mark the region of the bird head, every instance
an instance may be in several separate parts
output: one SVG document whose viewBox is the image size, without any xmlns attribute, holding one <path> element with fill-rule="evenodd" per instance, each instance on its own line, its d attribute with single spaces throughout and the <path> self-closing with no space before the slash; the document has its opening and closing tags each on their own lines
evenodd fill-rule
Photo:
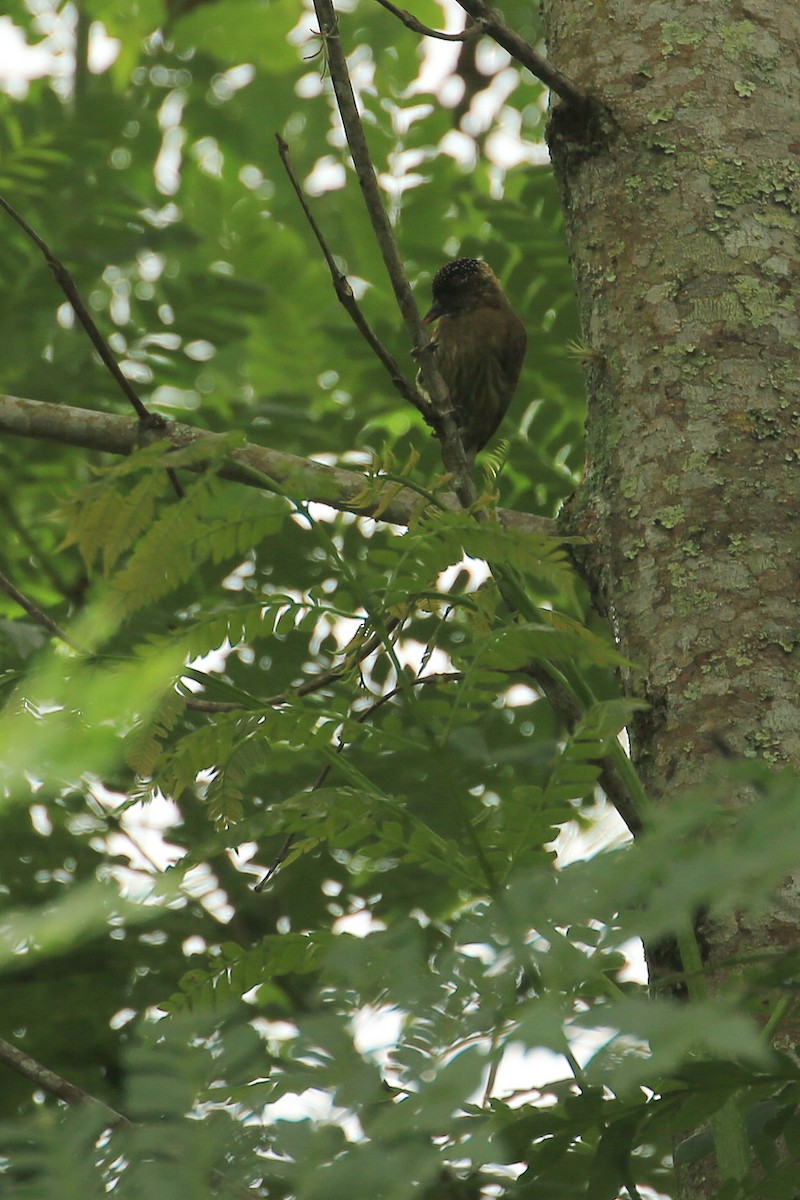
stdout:
<svg viewBox="0 0 800 1200">
<path fill-rule="evenodd" d="M 501 293 L 498 281 L 492 270 L 486 263 L 474 258 L 461 258 L 449 262 L 437 272 L 432 281 L 433 304 L 423 319 L 423 324 L 429 324 L 443 316 L 452 316 L 479 306 Z"/>
</svg>

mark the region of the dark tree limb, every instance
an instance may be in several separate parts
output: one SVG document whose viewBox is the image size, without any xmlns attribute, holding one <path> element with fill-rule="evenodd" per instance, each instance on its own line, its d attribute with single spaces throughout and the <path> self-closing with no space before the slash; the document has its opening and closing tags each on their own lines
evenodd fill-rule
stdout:
<svg viewBox="0 0 800 1200">
<path fill-rule="evenodd" d="M 81 598 L 78 589 L 69 585 L 59 570 L 52 556 L 48 555 L 36 541 L 28 528 L 20 518 L 11 503 L 0 501 L 0 511 L 7 525 L 13 531 L 43 574 L 47 576 L 55 590 L 68 600 L 77 601 Z"/>
<path fill-rule="evenodd" d="M 123 373 L 114 356 L 81 298 L 70 274 L 61 261 L 57 258 L 48 245 L 13 207 L 10 203 L 0 196 L 0 205 L 25 233 L 41 252 L 52 272 L 59 286 L 71 305 L 79 321 L 104 364 L 135 411 L 144 426 L 164 425 L 164 419 L 148 411 L 130 382 Z"/>
<path fill-rule="evenodd" d="M 107 1121 L 110 1129 L 134 1129 L 134 1123 L 128 1118 L 78 1086 L 65 1079 L 7 1041 L 0 1037 L 0 1061 L 37 1087 L 71 1106 L 91 1106 L 100 1112 Z M 214 1169 L 211 1173 L 217 1186 L 224 1185 L 227 1194 L 234 1194 L 242 1200 L 250 1200 L 262 1194 L 258 1191 L 231 1184 L 220 1171 Z"/>
</svg>

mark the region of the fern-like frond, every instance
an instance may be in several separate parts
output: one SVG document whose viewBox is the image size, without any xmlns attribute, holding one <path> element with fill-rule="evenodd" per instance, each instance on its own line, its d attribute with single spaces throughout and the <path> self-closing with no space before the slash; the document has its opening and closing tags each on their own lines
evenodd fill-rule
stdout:
<svg viewBox="0 0 800 1200">
<path fill-rule="evenodd" d="M 149 715 L 147 720 L 137 724 L 126 739 L 126 760 L 139 776 L 148 777 L 152 775 L 161 754 L 164 741 L 174 727 L 185 710 L 185 699 L 174 687 L 170 687 Z"/>
</svg>

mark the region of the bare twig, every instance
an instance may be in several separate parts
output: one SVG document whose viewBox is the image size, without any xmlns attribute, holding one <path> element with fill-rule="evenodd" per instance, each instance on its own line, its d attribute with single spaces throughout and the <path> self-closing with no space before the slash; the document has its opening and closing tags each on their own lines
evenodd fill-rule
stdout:
<svg viewBox="0 0 800 1200">
<path fill-rule="evenodd" d="M 37 544 L 30 531 L 20 518 L 11 503 L 0 501 L 0 505 L 6 524 L 12 529 L 44 575 L 46 575 L 55 589 L 67 599 L 78 600 L 78 589 L 70 587 L 58 569 L 52 558 Z"/>
<path fill-rule="evenodd" d="M 41 626 L 73 649 L 82 652 L 82 648 L 51 618 L 45 613 L 31 600 L 16 588 L 4 573 L 0 572 L 0 588 L 37 622 Z"/>
<path fill-rule="evenodd" d="M 10 1043 L 0 1037 L 0 1061 L 41 1089 L 70 1105 L 80 1105 L 89 1104 L 101 1110 L 107 1117 L 110 1127 L 115 1128 L 131 1125 L 130 1121 L 117 1111 L 49 1069 Z"/>
<path fill-rule="evenodd" d="M 473 40 L 481 36 L 484 32 L 482 21 L 478 21 L 458 33 L 448 33 L 436 30 L 424 24 L 408 11 L 397 7 L 389 0 L 376 0 L 380 5 L 399 19 L 407 28 L 421 35 L 445 41 L 456 42 L 465 42 Z"/>
<path fill-rule="evenodd" d="M 202 712 L 210 714 L 251 711 L 243 704 L 230 701 L 209 701 L 193 697 L 184 697 L 185 708 L 190 711 Z"/>
<path fill-rule="evenodd" d="M 321 230 L 307 202 L 292 165 L 289 146 L 280 134 L 276 133 L 279 155 L 304 213 L 326 261 L 337 297 L 368 344 L 385 368 L 397 390 L 403 398 L 419 409 L 424 417 L 429 417 L 429 406 L 425 406 L 416 388 L 403 374 L 397 362 L 380 341 L 359 308 L 348 279 L 340 270 Z"/>
<path fill-rule="evenodd" d="M 415 687 L 438 683 L 459 682 L 465 678 L 463 672 L 451 672 L 425 676 L 420 676 L 415 679 L 405 681 L 402 685 L 394 688 L 379 698 L 355 719 L 357 723 L 364 723 L 381 707 L 390 701 L 397 695 L 404 692 L 408 686 Z M 296 833 L 290 833 L 285 840 L 278 855 L 266 874 L 253 889 L 257 893 L 262 892 L 285 859 L 297 837 Z M 321 788 L 333 768 L 333 764 L 327 763 L 312 786 L 308 789 L 309 794 Z M 342 754 L 349 743 L 340 740 L 336 750 L 337 755 Z"/>
<path fill-rule="evenodd" d="M 393 290 L 422 372 L 424 387 L 432 402 L 445 467 L 453 476 L 456 493 L 464 507 L 472 507 L 478 497 L 466 462 L 460 431 L 446 387 L 435 365 L 433 354 L 405 272 L 391 225 L 384 206 L 352 87 L 332 0 L 313 0 L 339 112 L 370 220 L 380 248 Z"/>
<path fill-rule="evenodd" d="M 590 96 L 578 88 L 551 64 L 534 50 L 532 46 L 501 20 L 497 13 L 483 0 L 458 0 L 461 7 L 477 22 L 481 22 L 483 33 L 490 37 L 506 50 L 518 62 L 539 79 L 566 104 L 579 111 L 588 112 L 594 103 Z"/>
<path fill-rule="evenodd" d="M 0 1060 L 35 1086 L 71 1106 L 90 1106 L 103 1114 L 111 1130 L 134 1128 L 134 1123 L 107 1104 L 54 1072 L 0 1037 Z M 251 1200 L 261 1194 L 260 1190 L 250 1189 L 233 1184 L 217 1169 L 212 1169 L 211 1174 L 217 1187 L 224 1185 L 226 1194 L 234 1194 L 242 1200 Z"/>
<path fill-rule="evenodd" d="M 69 301 L 76 315 L 101 359 L 134 409 L 141 423 L 149 427 L 165 424 L 164 419 L 148 411 L 130 382 L 125 376 L 83 302 L 69 272 L 44 241 L 10 203 L 0 196 L 0 205 L 35 244 L 47 262 L 59 286 Z"/>
<path fill-rule="evenodd" d="M 363 661 L 380 648 L 384 641 L 380 634 L 375 634 L 358 649 L 357 653 L 350 656 L 339 666 L 309 680 L 297 687 L 259 701 L 259 705 L 265 707 L 280 707 L 299 697 L 315 693 L 337 682 L 358 663 Z M 231 702 L 215 702 L 187 698 L 186 707 L 195 711 L 219 712 L 243 711 L 245 706 Z M 400 623 L 400 619 L 392 617 L 385 621 L 384 634 L 392 634 Z"/>
<path fill-rule="evenodd" d="M 327 504 L 334 508 L 376 518 L 391 524 L 408 525 L 426 503 L 412 488 L 399 488 L 391 481 L 381 493 L 364 498 L 367 479 L 359 472 L 327 465 L 251 443 L 230 450 L 220 465 L 219 444 L 221 436 L 172 420 L 164 430 L 143 431 L 137 422 L 119 414 L 102 413 L 41 401 L 0 395 L 0 432 L 127 456 L 138 448 L 163 440 L 176 449 L 200 442 L 208 445 L 208 457 L 219 477 L 255 488 L 265 488 L 263 477 L 270 477 L 281 485 L 303 490 L 305 499 Z M 502 526 L 558 538 L 559 534 L 556 521 L 502 508 L 496 513 Z M 439 494 L 440 504 L 453 512 L 461 507 L 453 494 Z M 190 469 L 202 472 L 207 464 L 199 461 Z"/>
<path fill-rule="evenodd" d="M 167 423 L 164 417 L 148 411 L 130 382 L 123 373 L 112 352 L 85 305 L 69 272 L 48 245 L 7 200 L 0 196 L 0 205 L 39 249 L 52 272 L 59 286 L 71 305 L 78 319 L 102 361 L 135 411 L 143 428 L 164 428 Z M 168 473 L 177 497 L 182 498 L 184 493 L 176 474 L 169 468 Z"/>
</svg>

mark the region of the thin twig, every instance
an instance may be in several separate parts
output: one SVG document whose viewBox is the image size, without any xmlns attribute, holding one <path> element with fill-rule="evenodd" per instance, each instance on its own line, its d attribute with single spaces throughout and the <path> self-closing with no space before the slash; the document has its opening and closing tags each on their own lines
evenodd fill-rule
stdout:
<svg viewBox="0 0 800 1200">
<path fill-rule="evenodd" d="M 51 618 L 45 613 L 31 600 L 16 588 L 4 573 L 0 572 L 0 588 L 37 622 L 41 626 L 76 651 L 83 652 L 82 648 Z"/>
<path fill-rule="evenodd" d="M 124 1116 L 103 1102 L 57 1074 L 0 1037 L 0 1061 L 41 1089 L 70 1105 L 82 1105 L 89 1104 L 99 1109 L 106 1114 L 112 1128 L 128 1126 L 132 1123 Z"/>
<path fill-rule="evenodd" d="M 451 672 L 418 677 L 392 689 L 378 699 L 356 718 L 356 723 L 364 723 L 381 707 L 399 694 L 405 692 L 406 686 L 416 687 L 434 683 L 459 682 L 465 678 L 463 672 Z M 257 893 L 261 893 L 273 877 L 288 854 L 297 837 L 297 833 L 290 833 L 286 838 L 275 860 L 266 874 L 253 889 Z M 321 788 L 331 771 L 333 764 L 327 763 L 316 781 L 308 790 L 310 794 Z M 349 743 L 340 740 L 336 750 L 337 755 L 342 754 Z"/>
<path fill-rule="evenodd" d="M 7 525 L 12 529 L 35 562 L 42 573 L 46 575 L 57 591 L 66 599 L 75 600 L 80 599 L 78 589 L 70 586 L 61 574 L 51 556 L 46 553 L 37 543 L 10 503 L 6 501 L 0 504 Z"/>
<path fill-rule="evenodd" d="M 275 134 L 281 160 L 303 211 L 326 261 L 337 297 L 358 329 L 388 373 L 393 384 L 402 397 L 420 410 L 423 416 L 429 418 L 430 414 L 429 406 L 424 406 L 422 398 L 415 387 L 403 374 L 397 362 L 380 341 L 359 308 L 348 279 L 340 270 L 321 230 L 308 204 L 291 162 L 289 145 L 280 134 Z"/>
<path fill-rule="evenodd" d="M 380 5 L 399 19 L 406 27 L 420 35 L 451 42 L 467 42 L 483 35 L 484 31 L 482 21 L 478 21 L 458 33 L 448 33 L 436 30 L 424 24 L 408 11 L 397 7 L 389 0 L 376 0 Z"/>
<path fill-rule="evenodd" d="M 111 1130 L 135 1128 L 134 1122 L 99 1099 L 51 1070 L 4 1039 L 0 1038 L 0 1060 L 35 1086 L 71 1106 L 90 1106 L 103 1113 Z M 234 1194 L 242 1200 L 250 1200 L 263 1194 L 259 1191 L 233 1184 L 217 1169 L 212 1169 L 211 1174 L 216 1186 L 224 1186 L 226 1194 Z"/>
<path fill-rule="evenodd" d="M 383 643 L 382 637 L 376 633 L 361 647 L 356 655 L 345 660 L 340 667 L 334 668 L 294 688 L 258 701 L 258 707 L 280 707 L 300 697 L 314 693 L 338 681 L 356 665 L 378 650 Z M 187 697 L 185 702 L 188 709 L 198 711 L 215 713 L 237 711 L 251 711 L 243 705 L 235 702 L 221 702 L 205 701 Z M 385 633 L 392 634 L 399 624 L 399 618 L 389 618 L 385 624 Z"/>
<path fill-rule="evenodd" d="M 184 705 L 187 710 L 212 714 L 218 714 L 251 711 L 248 707 L 241 703 L 230 701 L 209 701 L 190 696 L 192 697 L 184 697 Z"/>
<path fill-rule="evenodd" d="M 0 195 L 0 205 L 38 248 L 51 270 L 59 286 L 71 305 L 81 325 L 104 364 L 135 411 L 144 429 L 163 428 L 167 425 L 165 418 L 148 410 L 123 372 L 84 303 L 68 270 L 53 252 L 49 246 L 5 198 Z M 182 499 L 184 493 L 175 472 L 168 468 L 168 474 L 177 496 Z"/>
<path fill-rule="evenodd" d="M 90 76 L 89 67 L 89 51 L 92 17 L 88 11 L 85 3 L 79 2 L 75 5 L 76 11 L 75 41 L 74 50 L 74 65 L 71 102 L 72 108 L 77 111 L 85 101 L 88 81 Z"/>
<path fill-rule="evenodd" d="M 101 359 L 136 412 L 141 423 L 149 427 L 165 424 L 164 419 L 148 411 L 128 379 L 126 378 L 80 296 L 69 272 L 44 241 L 10 203 L 0 196 L 0 205 L 12 218 L 40 250 L 61 289 L 69 301 L 76 315 Z"/>
<path fill-rule="evenodd" d="M 455 490 L 463 506 L 470 509 L 476 502 L 477 493 L 467 465 L 460 431 L 446 387 L 435 365 L 433 349 L 429 342 L 406 275 L 392 228 L 384 205 L 352 87 L 332 0 L 313 0 L 326 54 L 326 59 L 341 119 L 366 206 L 396 299 L 413 346 L 413 352 L 419 363 L 425 390 L 431 398 L 445 467 L 453 475 Z"/>
<path fill-rule="evenodd" d="M 548 61 L 534 50 L 532 46 L 501 20 L 497 13 L 483 0 L 458 0 L 461 7 L 477 22 L 481 22 L 484 34 L 492 38 L 516 60 L 542 82 L 566 104 L 579 111 L 587 112 L 593 107 L 594 101 L 588 94 L 580 90 Z"/>
</svg>

